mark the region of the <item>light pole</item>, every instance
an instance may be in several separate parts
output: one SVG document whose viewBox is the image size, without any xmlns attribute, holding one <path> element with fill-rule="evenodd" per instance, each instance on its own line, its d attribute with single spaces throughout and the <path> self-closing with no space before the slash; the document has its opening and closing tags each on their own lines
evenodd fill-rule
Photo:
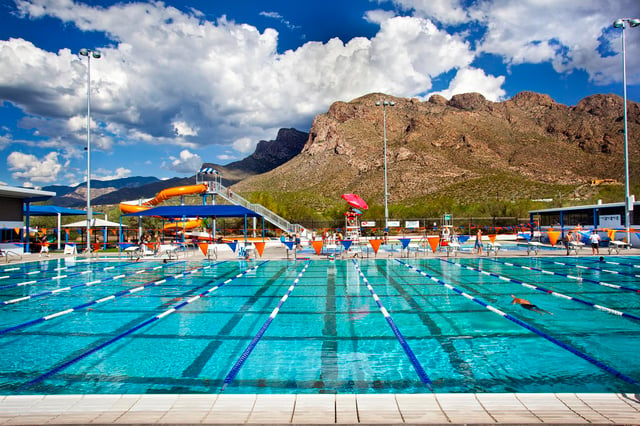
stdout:
<svg viewBox="0 0 640 426">
<path fill-rule="evenodd" d="M 392 101 L 383 100 L 382 102 L 376 102 L 376 106 L 382 105 L 383 109 L 383 129 L 384 151 L 384 194 L 385 216 L 385 232 L 388 232 L 388 196 L 387 171 L 387 148 L 386 125 L 386 107 L 395 105 L 396 104 Z"/>
<path fill-rule="evenodd" d="M 623 74 L 623 92 L 624 114 L 624 150 L 625 172 L 625 216 L 626 238 L 627 244 L 631 245 L 630 232 L 630 213 L 633 209 L 633 201 L 630 195 L 629 173 L 628 150 L 628 136 L 627 113 L 627 99 L 626 76 L 625 38 L 625 31 L 626 27 L 625 23 L 628 23 L 630 27 L 636 27 L 640 25 L 640 19 L 624 18 L 614 20 L 613 27 L 622 29 L 622 52 Z"/>
<path fill-rule="evenodd" d="M 86 56 L 88 60 L 87 77 L 87 198 L 87 212 L 86 235 L 86 250 L 90 252 L 89 237 L 89 233 L 92 219 L 91 200 L 91 187 L 90 183 L 91 175 L 90 160 L 91 158 L 90 133 L 90 71 L 91 57 L 98 60 L 101 56 L 100 51 L 83 48 L 78 52 L 82 56 Z"/>
</svg>

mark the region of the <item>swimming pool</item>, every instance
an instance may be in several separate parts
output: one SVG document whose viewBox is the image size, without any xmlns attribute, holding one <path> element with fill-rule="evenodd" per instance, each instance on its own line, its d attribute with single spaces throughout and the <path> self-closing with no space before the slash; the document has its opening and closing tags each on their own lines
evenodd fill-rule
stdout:
<svg viewBox="0 0 640 426">
<path fill-rule="evenodd" d="M 640 370 L 636 357 L 640 347 L 640 260 L 634 257 L 610 257 L 601 262 L 595 257 L 393 259 L 284 261 L 186 261 L 133 263 L 113 261 L 76 262 L 63 259 L 0 267 L 0 382 L 1 394 L 138 393 L 339 393 L 496 392 L 637 392 Z M 512 294 L 530 301 L 552 314 L 542 314 L 511 304 Z"/>
</svg>

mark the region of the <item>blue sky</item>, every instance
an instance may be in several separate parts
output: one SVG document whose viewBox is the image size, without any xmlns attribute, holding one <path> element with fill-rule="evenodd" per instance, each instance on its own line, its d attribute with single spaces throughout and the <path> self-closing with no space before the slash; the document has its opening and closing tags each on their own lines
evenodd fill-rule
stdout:
<svg viewBox="0 0 640 426">
<path fill-rule="evenodd" d="M 86 178 L 87 58 L 77 54 L 81 48 L 99 49 L 103 57 L 91 60 L 91 156 L 93 180 L 141 175 L 162 178 L 192 175 L 203 161 L 225 164 L 248 156 L 260 140 L 274 140 L 279 128 L 292 127 L 308 132 L 315 115 L 325 112 L 334 101 L 347 101 L 372 92 L 426 100 L 435 92 L 448 98 L 457 93 L 479 92 L 492 101 L 506 100 L 524 89 L 548 94 L 556 101 L 569 106 L 594 93 L 622 94 L 621 31 L 611 27 L 615 18 L 640 17 L 639 0 L 483 0 L 328 0 L 323 2 L 198 0 L 153 2 L 46 0 L 5 0 L 0 3 L 0 143 L 6 163 L 0 170 L 0 183 L 21 186 L 82 183 Z M 628 99 L 640 102 L 640 27 L 626 29 Z"/>
</svg>

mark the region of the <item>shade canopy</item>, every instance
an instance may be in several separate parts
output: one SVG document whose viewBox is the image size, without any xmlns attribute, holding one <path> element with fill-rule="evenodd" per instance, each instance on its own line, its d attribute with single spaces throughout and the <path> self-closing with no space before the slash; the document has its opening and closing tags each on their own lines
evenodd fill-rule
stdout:
<svg viewBox="0 0 640 426">
<path fill-rule="evenodd" d="M 193 217 L 245 217 L 262 217 L 261 215 L 251 210 L 241 206 L 231 205 L 204 205 L 200 206 L 163 206 L 124 215 L 123 216 L 131 217 L 148 216 L 168 218 Z"/>
<path fill-rule="evenodd" d="M 120 223 L 113 222 L 106 220 L 94 217 L 92 218 L 90 223 L 90 227 L 102 228 L 107 227 L 118 227 L 116 228 L 122 227 Z M 62 227 L 86 227 L 88 221 L 84 220 L 85 221 L 80 221 L 64 225 Z"/>
<path fill-rule="evenodd" d="M 86 210 L 71 209 L 69 208 L 51 205 L 31 205 L 28 212 L 30 216 L 55 216 L 59 214 L 64 216 L 75 215 L 86 215 Z M 27 214 L 27 210 L 25 208 L 24 212 L 25 216 Z"/>
<path fill-rule="evenodd" d="M 342 194 L 342 198 L 346 200 L 349 204 L 350 205 L 355 208 L 364 210 L 368 209 L 368 205 L 367 204 L 362 198 L 355 194 Z"/>
</svg>

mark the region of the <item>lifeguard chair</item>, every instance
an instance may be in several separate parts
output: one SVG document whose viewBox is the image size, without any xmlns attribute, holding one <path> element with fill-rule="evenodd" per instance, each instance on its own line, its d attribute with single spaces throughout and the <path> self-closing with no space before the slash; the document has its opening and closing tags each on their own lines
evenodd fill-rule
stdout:
<svg viewBox="0 0 640 426">
<path fill-rule="evenodd" d="M 453 219 L 451 214 L 445 213 L 441 219 L 440 236 L 440 250 L 445 251 L 449 254 L 457 243 L 457 238 L 456 240 L 453 224 Z"/>
<path fill-rule="evenodd" d="M 359 217 L 362 214 L 356 209 L 353 208 L 345 213 L 345 238 L 348 240 L 358 241 L 361 234 L 360 230 Z"/>
</svg>

